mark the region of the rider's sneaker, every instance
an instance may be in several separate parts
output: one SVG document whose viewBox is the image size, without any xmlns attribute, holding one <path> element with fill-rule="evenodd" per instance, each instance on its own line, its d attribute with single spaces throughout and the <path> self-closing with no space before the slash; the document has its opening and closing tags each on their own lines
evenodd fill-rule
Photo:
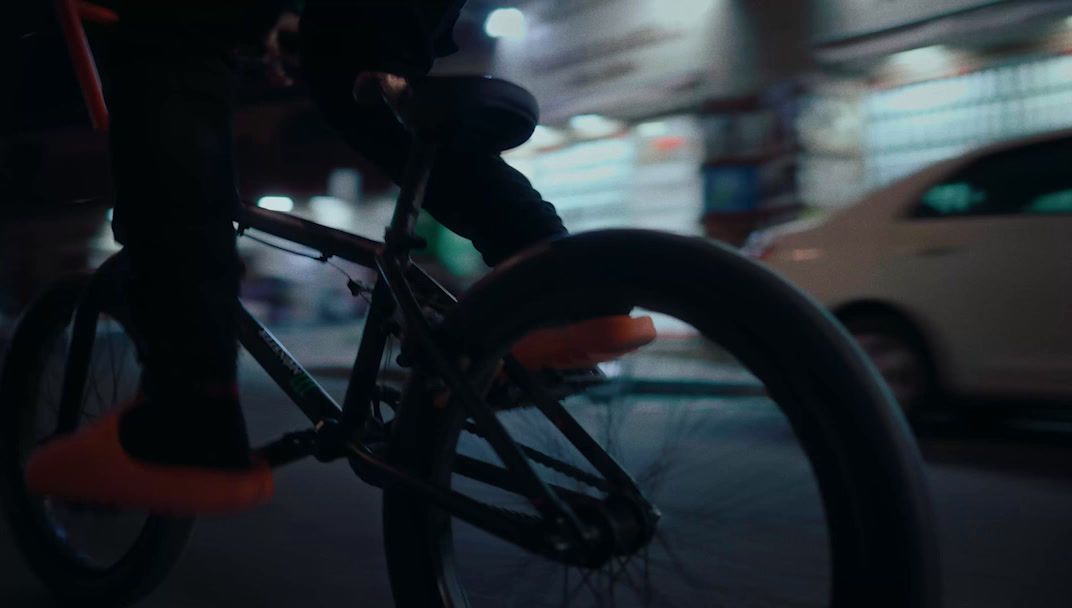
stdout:
<svg viewBox="0 0 1072 608">
<path fill-rule="evenodd" d="M 120 439 L 121 419 L 132 407 L 120 407 L 72 433 L 49 441 L 32 454 L 26 468 L 27 489 L 32 493 L 69 502 L 141 510 L 170 515 L 226 514 L 244 511 L 267 502 L 274 493 L 273 476 L 266 462 L 254 462 L 242 468 L 220 468 L 198 465 L 163 464 L 131 456 Z M 198 442 L 198 437 L 188 437 L 189 441 Z"/>
</svg>

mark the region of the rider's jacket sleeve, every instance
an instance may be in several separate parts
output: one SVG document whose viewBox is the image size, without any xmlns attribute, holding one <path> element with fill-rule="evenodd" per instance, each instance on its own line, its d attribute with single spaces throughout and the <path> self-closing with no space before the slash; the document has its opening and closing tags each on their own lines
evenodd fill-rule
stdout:
<svg viewBox="0 0 1072 608">
<path fill-rule="evenodd" d="M 303 36 L 325 38 L 323 47 L 341 49 L 350 56 L 343 59 L 358 62 L 363 69 L 411 75 L 428 71 L 436 57 L 445 56 L 457 50 L 453 37 L 453 30 L 465 0 L 303 0 Z"/>
</svg>

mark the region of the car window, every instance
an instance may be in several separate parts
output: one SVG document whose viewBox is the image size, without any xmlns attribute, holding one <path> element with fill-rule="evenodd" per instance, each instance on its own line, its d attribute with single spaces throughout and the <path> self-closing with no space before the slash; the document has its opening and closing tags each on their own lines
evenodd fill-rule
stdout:
<svg viewBox="0 0 1072 608">
<path fill-rule="evenodd" d="M 1014 148 L 980 158 L 943 181 L 924 191 L 912 215 L 917 218 L 943 218 L 999 215 L 1072 213 L 1072 140 L 1059 140 Z"/>
<path fill-rule="evenodd" d="M 987 201 L 987 192 L 967 182 L 962 181 L 937 184 L 925 193 L 921 203 L 925 211 L 934 216 L 959 215 L 971 215 Z"/>
<path fill-rule="evenodd" d="M 1060 213 L 1072 213 L 1072 188 L 1042 195 L 1034 199 L 1027 207 L 1025 211 L 1029 213 L 1039 214 Z"/>
</svg>

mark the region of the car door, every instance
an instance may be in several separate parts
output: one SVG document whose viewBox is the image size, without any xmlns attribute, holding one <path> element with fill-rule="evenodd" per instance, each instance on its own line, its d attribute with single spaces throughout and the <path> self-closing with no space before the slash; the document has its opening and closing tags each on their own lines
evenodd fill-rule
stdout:
<svg viewBox="0 0 1072 608">
<path fill-rule="evenodd" d="M 883 281 L 907 307 L 926 321 L 946 364 L 943 371 L 956 389 L 977 393 L 1067 397 L 1072 395 L 1072 140 L 1062 139 L 1001 150 L 972 160 L 926 190 L 893 229 L 893 254 L 882 267 Z"/>
</svg>

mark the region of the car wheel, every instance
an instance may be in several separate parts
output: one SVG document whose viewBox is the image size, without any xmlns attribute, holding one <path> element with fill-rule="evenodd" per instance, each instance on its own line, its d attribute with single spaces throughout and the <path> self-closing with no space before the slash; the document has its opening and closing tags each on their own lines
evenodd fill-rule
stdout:
<svg viewBox="0 0 1072 608">
<path fill-rule="evenodd" d="M 845 326 L 861 346 L 885 381 L 907 415 L 917 414 L 936 397 L 937 387 L 933 366 L 924 343 L 917 330 L 908 323 L 893 315 L 881 313 L 871 313 L 842 319 Z"/>
</svg>

